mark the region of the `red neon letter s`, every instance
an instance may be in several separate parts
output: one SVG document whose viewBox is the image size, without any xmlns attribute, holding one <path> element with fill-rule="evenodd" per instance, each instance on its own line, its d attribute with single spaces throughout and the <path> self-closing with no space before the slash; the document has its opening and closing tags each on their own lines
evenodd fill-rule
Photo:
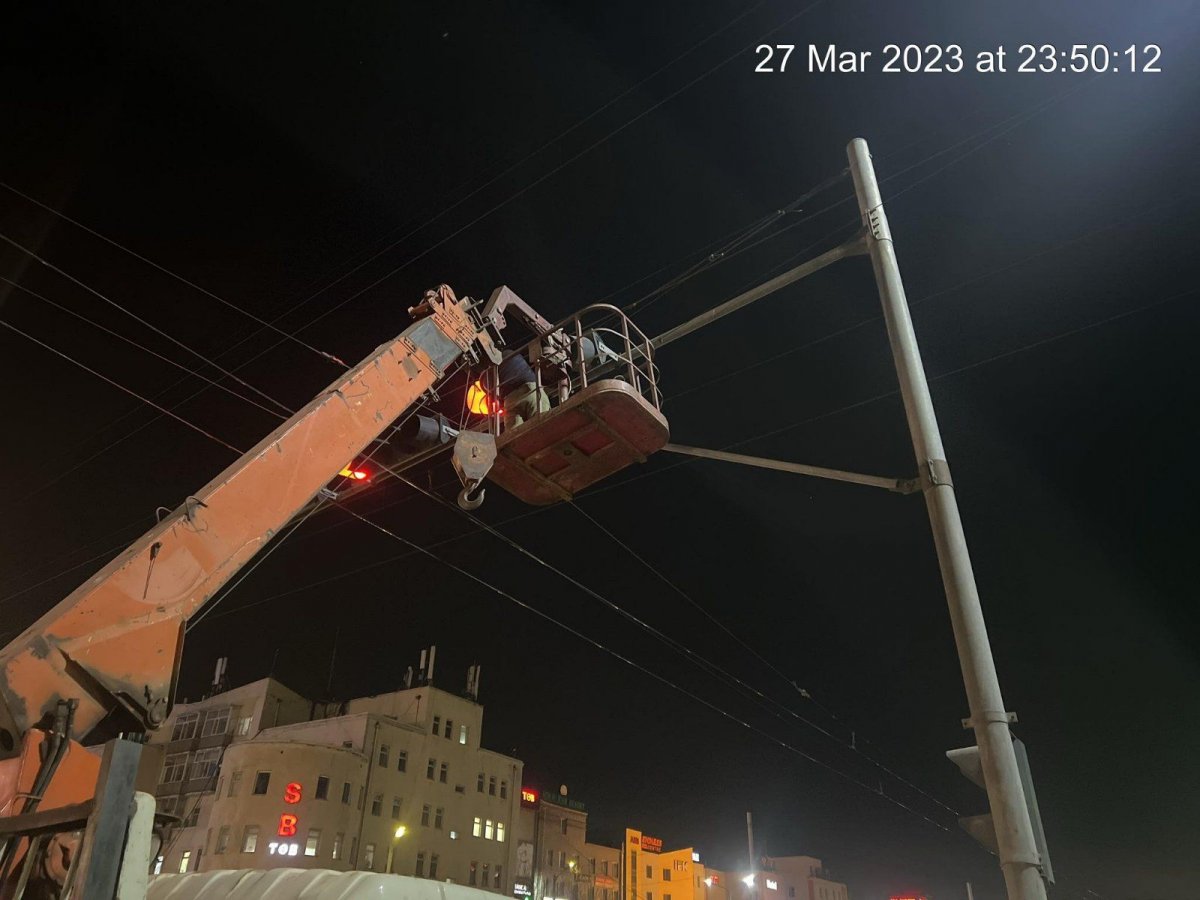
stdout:
<svg viewBox="0 0 1200 900">
<path fill-rule="evenodd" d="M 301 787 L 300 783 L 293 782 L 286 785 L 284 797 L 284 801 L 289 804 L 293 804 L 298 803 L 301 799 Z"/>
</svg>

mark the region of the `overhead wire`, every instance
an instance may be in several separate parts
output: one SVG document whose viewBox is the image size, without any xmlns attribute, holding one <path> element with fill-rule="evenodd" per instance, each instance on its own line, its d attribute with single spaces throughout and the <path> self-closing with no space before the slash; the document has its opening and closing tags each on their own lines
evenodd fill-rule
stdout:
<svg viewBox="0 0 1200 900">
<path fill-rule="evenodd" d="M 57 356 L 93 375 L 125 393 L 135 398 L 239 455 L 245 452 L 188 420 L 90 367 L 13 325 L 5 320 L 0 319 L 0 325 L 36 344 Z"/>
<path fill-rule="evenodd" d="M 302 347 L 327 360 L 346 367 L 344 362 L 331 354 L 317 348 L 293 335 L 289 334 L 268 321 L 207 289 L 193 281 L 161 265 L 155 261 L 83 223 L 4 182 L 0 182 L 1 187 L 108 244 L 128 254 L 159 271 L 267 328 L 283 335 L 286 340 L 290 340 Z"/>
<path fill-rule="evenodd" d="M 921 819 L 941 831 L 950 833 L 951 829 L 905 803 L 848 773 L 804 751 L 790 742 L 779 737 L 674 681 L 650 669 L 586 633 L 577 629 L 454 563 L 439 556 L 375 521 L 352 510 L 341 507 L 350 515 L 372 528 L 453 570 L 464 577 L 546 621 L 659 683 L 689 698 L 725 719 L 753 733 L 864 790 L 873 796 L 879 797 Z"/>
<path fill-rule="evenodd" d="M 50 270 L 55 272 L 146 327 L 228 377 L 254 392 L 264 399 L 285 410 L 288 408 L 282 403 L 212 360 L 202 353 L 193 349 L 187 344 L 154 325 L 145 319 L 44 258 L 34 251 L 6 235 L 0 232 L 0 239 L 19 250 Z"/>
<path fill-rule="evenodd" d="M 751 655 L 803 698 L 812 701 L 811 694 L 769 660 L 672 580 L 572 499 L 568 504 L 594 526 L 702 615 Z M 795 712 L 788 705 L 771 701 L 790 715 L 846 748 L 858 754 L 882 772 L 956 816 L 958 812 L 928 791 L 858 748 L 852 734 L 850 742 L 846 743 L 842 738 Z M 836 715 L 813 701 L 827 715 L 840 722 Z"/>
<path fill-rule="evenodd" d="M 172 366 L 198 378 L 238 399 L 246 402 L 281 420 L 286 418 L 283 414 L 235 391 L 202 373 L 192 369 L 157 351 L 102 324 L 70 309 L 16 281 L 0 275 L 0 282 L 6 283 L 32 297 L 62 312 L 88 324 Z"/>
<path fill-rule="evenodd" d="M 666 96 L 588 145 L 564 161 L 447 235 L 348 296 L 292 332 L 298 333 L 330 315 L 443 245 L 553 176 L 578 159 L 595 149 L 726 65 L 765 38 L 806 14 L 826 0 L 815 0 L 784 21 L 770 29 L 758 38 L 722 60 Z"/>
</svg>

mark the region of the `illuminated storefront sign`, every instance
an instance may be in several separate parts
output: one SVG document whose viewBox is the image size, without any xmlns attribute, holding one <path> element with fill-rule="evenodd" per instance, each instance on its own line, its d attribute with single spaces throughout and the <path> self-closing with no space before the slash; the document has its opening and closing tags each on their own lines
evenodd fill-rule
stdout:
<svg viewBox="0 0 1200 900">
<path fill-rule="evenodd" d="M 284 802 L 290 804 L 297 804 L 301 799 L 302 795 L 301 784 L 292 782 L 286 785 L 284 796 Z"/>
<path fill-rule="evenodd" d="M 776 880 L 767 878 L 766 881 L 766 885 L 767 889 L 772 890 L 778 890 L 778 884 Z"/>
<path fill-rule="evenodd" d="M 531 788 L 522 787 L 520 792 L 521 806 L 529 808 L 534 808 L 538 806 L 539 795 L 537 791 Z"/>
<path fill-rule="evenodd" d="M 297 831 L 298 817 L 294 815 L 285 813 L 280 815 L 278 830 L 278 835 L 282 837 L 290 837 L 295 836 Z"/>
<path fill-rule="evenodd" d="M 292 842 L 270 842 L 268 845 L 268 852 L 273 855 L 290 856 L 296 856 L 299 852 L 299 844 Z"/>
<path fill-rule="evenodd" d="M 662 853 L 663 843 L 661 839 L 643 834 L 641 837 L 641 846 L 644 851 L 656 853 Z"/>
<path fill-rule="evenodd" d="M 514 882 L 513 888 L 514 896 L 525 897 L 531 896 L 532 892 L 528 884 L 518 882 Z"/>
<path fill-rule="evenodd" d="M 594 877 L 594 886 L 598 888 L 607 888 L 612 889 L 618 886 L 616 879 L 611 876 L 603 874 L 596 874 Z"/>
</svg>

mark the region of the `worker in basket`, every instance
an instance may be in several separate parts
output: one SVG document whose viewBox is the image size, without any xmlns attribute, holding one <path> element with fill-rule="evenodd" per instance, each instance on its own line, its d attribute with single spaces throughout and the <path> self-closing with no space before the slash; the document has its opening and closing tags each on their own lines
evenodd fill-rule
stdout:
<svg viewBox="0 0 1200 900">
<path fill-rule="evenodd" d="M 499 385 L 506 428 L 516 427 L 537 414 L 548 411 L 551 407 L 549 396 L 544 386 L 539 389 L 536 374 L 523 353 L 514 353 L 502 362 L 499 367 Z"/>
</svg>

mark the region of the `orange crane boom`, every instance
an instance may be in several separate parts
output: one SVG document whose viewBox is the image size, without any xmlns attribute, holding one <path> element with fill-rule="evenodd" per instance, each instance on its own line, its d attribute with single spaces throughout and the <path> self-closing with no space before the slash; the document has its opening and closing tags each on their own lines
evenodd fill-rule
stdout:
<svg viewBox="0 0 1200 900">
<path fill-rule="evenodd" d="M 489 335 L 472 317 L 467 300 L 459 301 L 444 285 L 415 310 L 422 318 L 346 373 L 54 607 L 0 651 L 0 757 L 12 756 L 18 742 L 34 727 L 47 725 L 60 700 L 78 700 L 70 736 L 78 740 L 120 705 L 145 727 L 158 727 L 169 713 L 178 674 L 185 623 L 360 452 L 417 402 L 460 359 L 480 345 L 489 358 L 496 352 Z"/>
</svg>

